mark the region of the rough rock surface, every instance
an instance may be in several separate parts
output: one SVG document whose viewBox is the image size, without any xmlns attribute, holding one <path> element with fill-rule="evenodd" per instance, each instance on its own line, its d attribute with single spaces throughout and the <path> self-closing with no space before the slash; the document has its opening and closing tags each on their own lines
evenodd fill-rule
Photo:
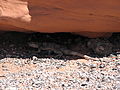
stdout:
<svg viewBox="0 0 120 90">
<path fill-rule="evenodd" d="M 79 32 L 83 31 L 90 32 L 119 32 L 120 30 L 120 24 L 119 26 L 120 20 L 120 11 L 119 13 L 120 5 L 120 1 L 118 0 L 102 0 L 98 1 L 94 0 L 89 0 L 85 1 L 81 0 L 62 0 L 64 1 L 58 0 L 50 0 L 52 1 L 46 0 L 41 1 L 37 0 L 0 0 L 0 30 L 5 30 L 24 31 L 29 31 L 48 32 Z"/>
</svg>

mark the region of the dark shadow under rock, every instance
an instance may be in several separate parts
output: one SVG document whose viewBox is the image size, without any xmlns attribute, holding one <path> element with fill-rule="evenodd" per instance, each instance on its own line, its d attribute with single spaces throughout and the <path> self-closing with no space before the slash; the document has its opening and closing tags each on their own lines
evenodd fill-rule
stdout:
<svg viewBox="0 0 120 90">
<path fill-rule="evenodd" d="M 120 51 L 120 33 L 115 33 L 108 39 L 107 39 L 113 46 L 112 53 L 110 50 L 110 53 L 99 55 L 99 53 L 95 53 L 94 47 L 92 47 L 92 49 L 87 45 L 90 39 L 88 38 L 73 34 L 69 33 L 50 33 L 52 34 L 46 33 L 30 33 L 12 32 L 7 32 L 3 34 L 2 34 L 0 38 L 0 58 L 12 57 L 17 58 L 33 58 L 31 57 L 36 56 L 40 58 L 53 58 L 67 60 L 73 59 L 77 59 L 82 58 L 82 57 L 71 55 L 67 55 L 63 54 L 62 56 L 57 55 L 53 50 L 50 54 L 48 50 L 44 50 L 40 52 L 37 52 L 38 49 L 32 48 L 28 46 L 28 42 L 33 42 L 42 43 L 44 42 L 55 43 L 61 46 L 61 45 L 65 47 L 70 50 L 81 53 L 81 54 L 88 55 L 92 57 L 101 57 L 106 56 L 113 53 L 113 54 Z M 95 42 L 94 44 L 97 44 L 101 42 Z M 104 41 L 104 37 L 102 40 Z M 92 45 L 92 44 L 90 45 L 91 47 Z"/>
</svg>

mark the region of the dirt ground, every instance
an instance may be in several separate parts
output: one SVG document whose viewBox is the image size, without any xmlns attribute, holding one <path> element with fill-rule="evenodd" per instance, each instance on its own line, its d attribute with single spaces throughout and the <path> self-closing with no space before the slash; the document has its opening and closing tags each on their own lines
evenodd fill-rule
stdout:
<svg viewBox="0 0 120 90">
<path fill-rule="evenodd" d="M 50 34 L 44 33 L 30 33 L 12 32 L 7 32 L 3 34 L 2 34 L 0 38 L 0 56 L 1 60 L 3 58 L 9 57 L 8 58 L 26 58 L 31 58 L 32 56 L 36 56 L 40 58 L 54 58 L 67 60 L 68 59 L 74 59 L 81 58 L 81 57 L 69 55 L 64 55 L 61 57 L 55 57 L 55 53 L 48 54 L 48 51 L 44 51 L 36 53 L 33 51 L 38 51 L 34 48 L 32 48 L 28 46 L 28 42 L 40 42 L 38 43 L 46 42 L 50 42 L 54 43 L 67 47 L 67 48 L 81 53 L 87 55 L 94 57 L 100 57 L 107 56 L 111 54 L 115 54 L 120 52 L 120 33 L 115 33 L 109 38 L 100 38 L 102 41 L 107 40 L 112 44 L 112 50 L 111 48 L 111 46 L 108 46 L 108 45 L 104 48 L 109 47 L 109 48 L 108 49 L 109 52 L 107 54 L 105 53 L 102 54 L 94 52 L 94 47 L 91 49 L 90 47 L 99 42 L 96 42 L 92 43 L 89 47 L 88 43 L 91 39 L 77 35 L 76 35 L 69 33 L 54 33 Z M 111 49 L 111 51 L 110 52 L 109 49 Z"/>
</svg>

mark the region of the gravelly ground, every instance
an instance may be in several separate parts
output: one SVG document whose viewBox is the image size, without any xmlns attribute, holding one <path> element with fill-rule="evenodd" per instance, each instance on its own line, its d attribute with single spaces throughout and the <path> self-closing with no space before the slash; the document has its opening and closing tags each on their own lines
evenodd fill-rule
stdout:
<svg viewBox="0 0 120 90">
<path fill-rule="evenodd" d="M 120 63 L 119 58 L 115 60 L 113 60 L 109 58 L 105 58 L 103 59 L 107 62 L 101 61 L 90 61 L 92 60 L 87 61 L 83 59 L 74 60 L 66 61 L 54 59 L 39 59 L 35 57 L 32 58 L 34 59 L 24 59 L 10 58 L 2 59 L 0 63 L 1 68 L 0 69 L 1 73 L 0 80 L 0 89 L 3 90 L 48 90 L 84 90 L 82 89 L 87 90 L 95 89 L 102 90 L 119 90 L 120 88 Z"/>
<path fill-rule="evenodd" d="M 10 32 L 2 35 L 1 34 L 0 43 L 0 59 L 1 57 L 0 64 L 0 90 L 92 90 L 90 89 L 99 90 L 120 90 L 120 53 L 119 55 L 120 47 L 120 33 L 117 33 L 113 34 L 113 36 L 108 39 L 113 45 L 113 49 L 111 55 L 101 55 L 103 56 L 98 55 L 86 47 L 86 42 L 90 39 L 82 37 L 81 37 L 67 33 L 53 34 L 41 34 L 37 33 L 33 34 L 28 34 L 12 32 Z M 54 58 L 54 54 L 48 55 L 46 51 L 39 53 L 33 53 L 34 49 L 29 47 L 28 48 L 27 42 L 31 41 L 40 42 L 44 41 L 49 42 L 54 42 L 63 45 L 67 46 L 70 45 L 76 45 L 76 38 L 79 38 L 81 41 L 81 48 L 83 48 L 79 50 L 81 53 L 86 54 L 92 56 L 101 58 L 101 59 L 97 61 L 81 59 L 81 57 L 67 55 L 63 55 L 63 56 L 59 58 Z"/>
</svg>

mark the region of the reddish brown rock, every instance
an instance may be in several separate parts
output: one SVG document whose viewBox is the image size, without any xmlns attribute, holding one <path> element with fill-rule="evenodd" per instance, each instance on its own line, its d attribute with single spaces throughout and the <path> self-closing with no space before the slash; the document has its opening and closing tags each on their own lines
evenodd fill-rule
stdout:
<svg viewBox="0 0 120 90">
<path fill-rule="evenodd" d="M 118 0 L 98 0 L 100 1 L 93 0 L 89 0 L 85 1 L 81 0 L 37 0 L 0 0 L 0 30 L 4 30 L 21 31 L 29 31 L 46 32 L 120 32 L 120 1 Z M 86 36 L 88 36 L 88 33 L 87 34 L 85 33 Z M 93 33 L 92 36 L 94 37 Z M 92 35 L 90 34 L 89 34 L 90 36 Z"/>
</svg>

